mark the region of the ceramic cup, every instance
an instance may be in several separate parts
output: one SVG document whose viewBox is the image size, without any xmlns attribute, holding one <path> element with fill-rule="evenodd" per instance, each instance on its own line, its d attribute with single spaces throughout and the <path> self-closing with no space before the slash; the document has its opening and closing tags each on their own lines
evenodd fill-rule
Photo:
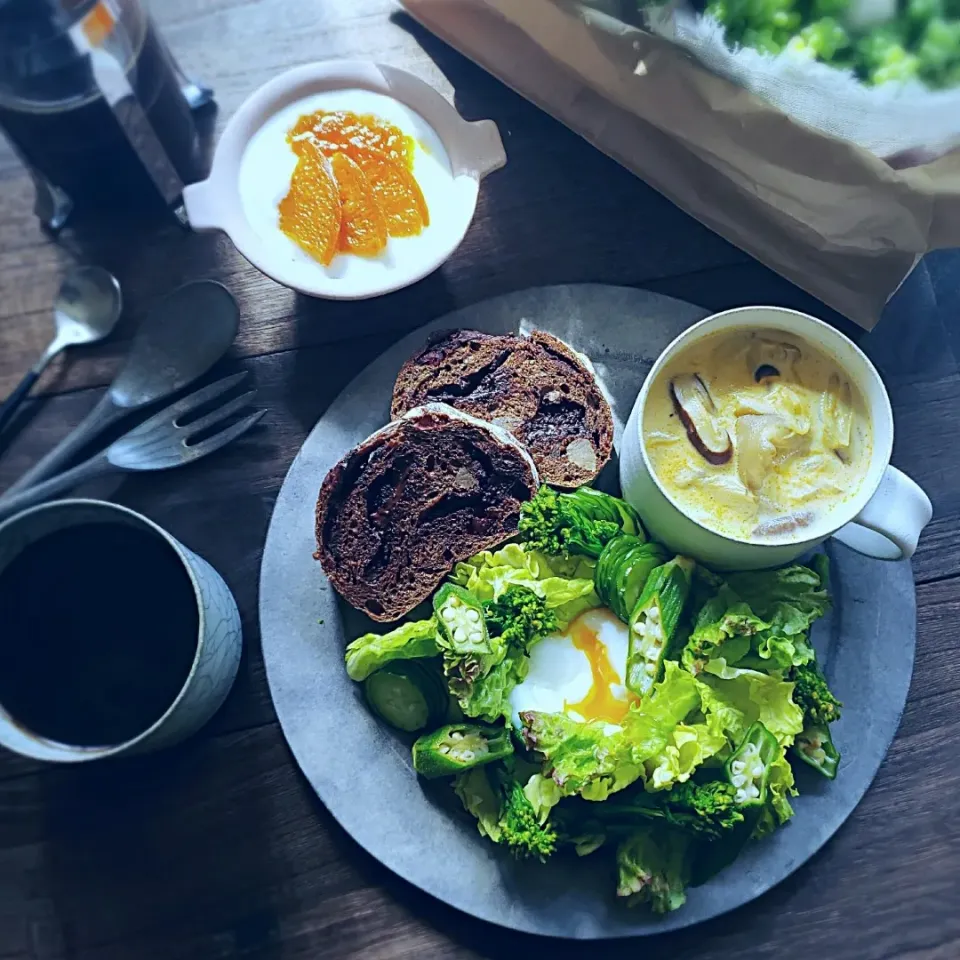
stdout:
<svg viewBox="0 0 960 960">
<path fill-rule="evenodd" d="M 117 755 L 148 752 L 177 743 L 201 728 L 223 703 L 235 679 L 242 650 L 241 622 L 234 598 L 220 575 L 206 562 L 149 519 L 125 507 L 103 501 L 75 499 L 52 502 L 26 510 L 0 524 L 0 574 L 29 545 L 57 531 L 81 524 L 116 523 L 144 530 L 162 538 L 181 562 L 193 587 L 197 605 L 199 625 L 194 659 L 184 684 L 164 714 L 148 728 L 126 742 L 97 747 L 77 746 L 48 740 L 23 728 L 0 706 L 0 745 L 35 760 L 70 763 L 89 761 Z"/>
<path fill-rule="evenodd" d="M 651 535 L 679 553 L 688 554 L 719 569 L 758 569 L 786 564 L 832 536 L 861 553 L 881 559 L 895 560 L 913 555 L 920 533 L 932 517 L 932 504 L 923 490 L 903 473 L 890 465 L 894 428 L 890 401 L 880 376 L 865 354 L 849 339 L 824 322 L 807 315 L 783 308 L 758 306 L 730 310 L 706 318 L 685 331 L 668 346 L 653 365 L 638 396 L 624 432 L 620 463 L 621 484 L 625 498 L 637 509 Z M 867 406 L 873 434 L 872 459 L 858 494 L 827 514 L 821 523 L 798 534 L 798 539 L 770 544 L 740 540 L 711 531 L 687 515 L 656 479 L 642 436 L 644 411 L 650 389 L 662 367 L 680 351 L 707 336 L 732 329 L 760 329 L 785 331 L 809 342 L 834 359 L 859 388 Z"/>
</svg>

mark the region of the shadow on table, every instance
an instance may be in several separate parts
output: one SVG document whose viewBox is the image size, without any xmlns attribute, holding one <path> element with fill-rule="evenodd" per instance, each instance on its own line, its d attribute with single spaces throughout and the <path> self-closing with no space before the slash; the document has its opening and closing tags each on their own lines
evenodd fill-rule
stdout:
<svg viewBox="0 0 960 960">
<path fill-rule="evenodd" d="M 175 956 L 202 956 L 194 947 L 201 942 L 209 948 L 211 931 L 216 931 L 218 956 L 254 956 L 261 960 L 272 960 L 281 954 L 275 909 L 261 879 L 270 874 L 270 839 L 262 832 L 271 819 L 265 805 L 258 811 L 257 798 L 267 795 L 256 779 L 240 780 L 243 796 L 231 796 L 229 783 L 216 784 L 217 744 L 196 738 L 183 745 L 154 755 L 106 762 L 71 770 L 55 769 L 43 772 L 44 842 L 37 870 L 40 897 L 48 913 L 44 924 L 45 956 L 77 957 L 106 942 L 123 943 L 128 955 L 141 960 L 171 960 Z"/>
<path fill-rule="evenodd" d="M 434 318 L 453 310 L 458 305 L 452 296 L 442 273 L 438 271 L 408 288 L 376 299 L 357 301 L 327 301 L 298 295 L 296 310 L 296 348 L 292 355 L 292 370 L 289 376 L 285 399 L 288 408 L 307 434 L 341 391 L 361 370 L 394 342 Z"/>
</svg>

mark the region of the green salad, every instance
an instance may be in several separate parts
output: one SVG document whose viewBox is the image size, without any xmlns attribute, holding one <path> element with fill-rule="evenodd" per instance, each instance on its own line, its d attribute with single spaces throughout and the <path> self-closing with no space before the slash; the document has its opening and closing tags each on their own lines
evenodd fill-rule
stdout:
<svg viewBox="0 0 960 960">
<path fill-rule="evenodd" d="M 729 46 L 747 46 L 772 56 L 785 52 L 804 59 L 823 62 L 853 71 L 865 84 L 876 86 L 892 82 L 917 81 L 934 90 L 960 85 L 960 0 L 900 0 L 891 7 L 891 15 L 869 25 L 861 23 L 862 8 L 871 9 L 871 4 L 856 0 L 706 0 L 703 9 L 723 25 Z"/>
<path fill-rule="evenodd" d="M 523 509 L 517 541 L 459 564 L 433 597 L 431 614 L 382 634 L 360 636 L 346 650 L 346 670 L 352 679 L 363 684 L 370 709 L 399 730 L 419 734 L 412 748 L 414 769 L 425 779 L 446 778 L 484 837 L 522 858 L 550 859 L 567 849 L 580 856 L 608 857 L 617 895 L 661 914 L 683 906 L 686 887 L 703 883 L 734 860 L 746 844 L 782 827 L 793 815 L 790 798 L 797 794 L 791 762 L 805 763 L 830 780 L 836 776 L 840 758 L 829 731 L 842 709 L 820 670 L 809 636 L 810 625 L 829 608 L 827 558 L 818 554 L 809 565 L 721 576 L 648 540 L 636 512 L 625 502 L 587 487 L 564 494 L 545 487 Z"/>
</svg>

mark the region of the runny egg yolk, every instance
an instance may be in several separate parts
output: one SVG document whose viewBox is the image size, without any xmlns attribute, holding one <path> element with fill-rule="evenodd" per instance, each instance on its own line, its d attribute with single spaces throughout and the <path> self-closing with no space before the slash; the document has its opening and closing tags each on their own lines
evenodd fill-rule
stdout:
<svg viewBox="0 0 960 960">
<path fill-rule="evenodd" d="M 613 694 L 613 687 L 623 689 L 623 680 L 610 660 L 606 645 L 599 638 L 596 632 L 582 615 L 570 625 L 569 634 L 574 646 L 585 654 L 589 662 L 592 678 L 590 689 L 583 699 L 575 703 L 565 702 L 564 709 L 574 711 L 587 720 L 603 720 L 613 724 L 620 724 L 628 712 L 630 704 L 628 699 L 620 699 Z"/>
</svg>

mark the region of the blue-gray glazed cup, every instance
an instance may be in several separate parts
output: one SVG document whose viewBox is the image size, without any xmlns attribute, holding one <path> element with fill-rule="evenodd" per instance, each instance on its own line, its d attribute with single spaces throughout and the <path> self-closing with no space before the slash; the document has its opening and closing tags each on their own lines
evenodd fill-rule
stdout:
<svg viewBox="0 0 960 960">
<path fill-rule="evenodd" d="M 223 704 L 236 677 L 242 649 L 242 629 L 237 605 L 226 583 L 208 563 L 146 517 L 120 505 L 96 500 L 72 499 L 48 503 L 21 512 L 0 524 L 0 574 L 26 547 L 52 533 L 73 526 L 92 523 L 117 523 L 149 531 L 163 539 L 177 555 L 188 575 L 196 597 L 199 625 L 194 660 L 183 686 L 164 714 L 152 725 L 133 738 L 123 743 L 92 747 L 72 745 L 49 740 L 24 728 L 0 705 L 0 745 L 29 758 L 52 762 L 74 763 L 121 755 L 149 752 L 178 743 L 201 728 Z"/>
</svg>

